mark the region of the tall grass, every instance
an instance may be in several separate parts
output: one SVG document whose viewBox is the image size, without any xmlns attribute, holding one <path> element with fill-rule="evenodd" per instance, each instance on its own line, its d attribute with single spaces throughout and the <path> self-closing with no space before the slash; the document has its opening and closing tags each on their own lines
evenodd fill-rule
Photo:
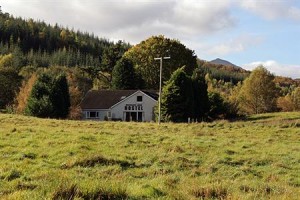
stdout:
<svg viewBox="0 0 300 200">
<path fill-rule="evenodd" d="M 63 121 L 2 114 L 0 116 L 0 199 L 298 199 L 300 195 L 300 113 L 277 113 L 251 116 L 248 120 L 237 122 L 218 121 L 211 123 L 185 124 L 167 124 L 141 123 L 74 121 Z"/>
</svg>

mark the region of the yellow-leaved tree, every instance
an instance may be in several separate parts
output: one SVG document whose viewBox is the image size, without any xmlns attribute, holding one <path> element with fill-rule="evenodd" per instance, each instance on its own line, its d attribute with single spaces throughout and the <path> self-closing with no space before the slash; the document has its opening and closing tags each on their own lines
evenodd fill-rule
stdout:
<svg viewBox="0 0 300 200">
<path fill-rule="evenodd" d="M 253 70 L 249 77 L 245 80 L 241 88 L 240 95 L 240 102 L 241 110 L 248 114 L 254 114 L 277 111 L 276 101 L 278 95 L 278 91 L 274 82 L 274 75 L 269 72 L 266 68 L 262 66 L 258 66 L 257 68 Z"/>
</svg>

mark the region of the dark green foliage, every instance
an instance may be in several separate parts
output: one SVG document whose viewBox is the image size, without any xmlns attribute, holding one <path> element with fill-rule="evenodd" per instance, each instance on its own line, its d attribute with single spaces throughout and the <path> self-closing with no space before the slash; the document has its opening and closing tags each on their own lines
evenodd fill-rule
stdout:
<svg viewBox="0 0 300 200">
<path fill-rule="evenodd" d="M 51 77 L 45 73 L 38 78 L 38 79 L 33 87 L 30 95 L 28 99 L 27 106 L 25 110 L 25 113 L 29 115 L 45 118 L 53 115 L 53 104 L 50 99 L 51 92 L 52 92 L 50 87 L 51 87 L 53 81 Z"/>
<path fill-rule="evenodd" d="M 59 75 L 56 79 L 52 91 L 52 100 L 54 108 L 54 117 L 59 118 L 65 118 L 67 117 L 69 112 L 70 102 L 69 89 L 66 77 L 65 75 Z"/>
<path fill-rule="evenodd" d="M 47 118 L 47 117 L 54 118 L 65 118 L 67 117 L 70 105 L 70 100 L 68 86 L 67 81 L 65 75 L 60 75 L 56 77 L 54 75 L 50 75 L 46 73 L 42 73 L 35 84 L 32 89 L 31 93 L 29 97 L 25 111 L 26 114 L 38 117 Z"/>
<path fill-rule="evenodd" d="M 115 89 L 141 89 L 142 85 L 142 81 L 141 79 L 136 73 L 134 69 L 133 64 L 131 61 L 126 58 L 123 58 L 119 60 L 115 66 L 113 71 L 112 74 L 113 79 L 112 80 L 112 88 Z"/>
<path fill-rule="evenodd" d="M 104 50 L 102 57 L 101 66 L 101 70 L 110 74 L 111 74 L 114 68 L 118 61 L 119 60 L 121 59 L 124 53 L 128 50 L 130 46 L 129 44 L 122 41 L 118 41 L 117 43 L 106 48 Z M 110 82 L 111 80 L 112 76 L 111 78 L 110 76 Z"/>
<path fill-rule="evenodd" d="M 188 76 L 184 71 L 184 66 L 174 72 L 171 77 L 169 81 L 168 80 L 163 88 L 162 97 L 162 118 L 164 121 L 183 122 L 187 122 L 189 118 L 194 121 L 201 121 L 206 120 L 208 115 L 210 106 L 209 101 L 206 82 L 204 76 L 200 70 L 195 70 L 192 77 Z"/>
<path fill-rule="evenodd" d="M 5 107 L 6 105 L 11 104 L 12 104 L 16 94 L 18 91 L 21 84 L 21 78 L 15 70 L 10 68 L 2 68 L 4 69 L 0 69 L 0 109 L 6 108 Z"/>
<path fill-rule="evenodd" d="M 209 107 L 209 114 L 208 114 L 211 119 L 225 118 L 226 116 L 228 107 L 225 101 L 221 95 L 219 93 L 215 92 L 210 92 L 208 93 Z"/>
<path fill-rule="evenodd" d="M 28 52 L 32 49 L 36 51 L 40 50 L 41 52 L 45 51 L 52 52 L 64 48 L 87 53 L 87 54 L 91 54 L 94 56 L 99 56 L 102 52 L 105 47 L 110 45 L 110 42 L 105 39 L 100 39 L 91 34 L 83 33 L 79 31 L 69 30 L 68 28 L 64 28 L 57 25 L 53 26 L 40 21 L 36 22 L 31 19 L 27 20 L 20 18 L 15 18 L 7 13 L 3 14 L 0 14 L 0 30 L 2 34 L 0 35 L 0 39 L 4 44 L 8 44 L 10 48 L 15 45 L 20 47 L 24 53 Z"/>
<path fill-rule="evenodd" d="M 188 118 L 192 118 L 194 115 L 194 100 L 192 82 L 189 76 L 185 73 L 183 67 L 176 70 L 172 75 L 169 81 L 168 80 L 163 88 L 162 95 L 161 110 L 162 120 L 164 121 L 183 122 L 187 122 Z"/>
<path fill-rule="evenodd" d="M 193 86 L 194 102 L 194 118 L 198 121 L 202 121 L 206 119 L 209 109 L 209 105 L 207 88 L 208 88 L 207 84 L 205 80 L 205 76 L 204 75 L 200 70 L 196 69 L 192 77 Z"/>
</svg>

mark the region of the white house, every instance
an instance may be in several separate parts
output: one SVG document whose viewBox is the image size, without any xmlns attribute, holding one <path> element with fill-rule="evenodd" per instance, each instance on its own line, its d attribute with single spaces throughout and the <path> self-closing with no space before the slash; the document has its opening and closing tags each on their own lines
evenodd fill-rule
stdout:
<svg viewBox="0 0 300 200">
<path fill-rule="evenodd" d="M 157 103 L 158 96 L 155 91 L 129 90 L 90 90 L 86 95 L 80 105 L 83 113 L 83 119 L 98 120 L 102 121 L 105 120 L 135 121 L 141 122 L 154 120 L 154 107 Z"/>
</svg>

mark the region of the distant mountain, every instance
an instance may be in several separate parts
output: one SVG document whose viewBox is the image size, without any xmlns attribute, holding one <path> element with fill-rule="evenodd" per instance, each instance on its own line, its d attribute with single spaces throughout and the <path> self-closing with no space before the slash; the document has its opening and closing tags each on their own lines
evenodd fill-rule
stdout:
<svg viewBox="0 0 300 200">
<path fill-rule="evenodd" d="M 221 58 L 217 58 L 217 59 L 210 61 L 209 62 L 213 64 L 219 65 L 230 66 L 235 67 L 239 67 L 234 64 L 228 61 L 220 59 Z"/>
<path fill-rule="evenodd" d="M 250 72 L 225 60 L 219 59 L 220 58 L 211 61 L 207 61 L 199 59 L 198 58 L 197 63 L 200 68 L 203 72 L 205 74 L 210 74 L 212 78 L 216 79 L 217 80 L 222 80 L 226 82 L 231 82 L 235 84 L 239 82 L 239 81 L 243 81 L 245 78 L 249 76 Z"/>
</svg>

